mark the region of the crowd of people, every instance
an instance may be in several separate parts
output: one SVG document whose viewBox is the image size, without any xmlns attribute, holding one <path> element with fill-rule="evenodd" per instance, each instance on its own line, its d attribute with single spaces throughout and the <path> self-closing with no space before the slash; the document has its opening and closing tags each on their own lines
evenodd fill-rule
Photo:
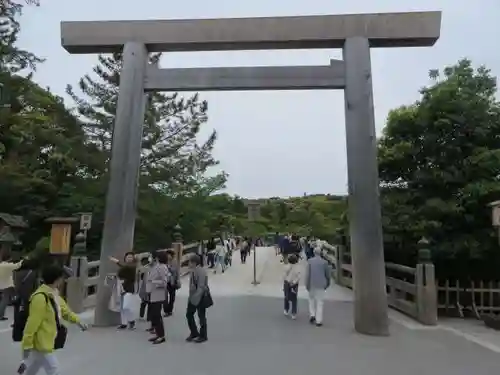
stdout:
<svg viewBox="0 0 500 375">
<path fill-rule="evenodd" d="M 0 302 L 0 320 L 7 320 L 5 309 L 10 302 L 14 307 L 14 317 L 12 325 L 12 339 L 21 343 L 23 359 L 18 372 L 33 375 L 43 368 L 48 375 L 59 375 L 58 364 L 54 352 L 64 346 L 67 332 L 62 320 L 79 325 L 83 331 L 88 327 L 71 311 L 61 295 L 65 279 L 71 276 L 71 270 L 55 262 L 48 262 L 27 258 L 18 261 L 5 257 L 0 263 L 0 290 L 2 294 Z M 110 285 L 112 292 L 109 308 L 120 313 L 121 323 L 117 328 L 121 330 L 136 330 L 136 316 L 135 301 L 140 297 L 139 318 L 149 322 L 148 332 L 152 335 L 148 339 L 154 346 L 166 342 L 164 318 L 173 315 L 177 290 L 181 287 L 179 263 L 172 250 L 152 252 L 146 265 L 142 266 L 133 252 L 127 252 L 121 260 L 114 257 L 108 259 L 119 267 Z M 297 317 L 299 285 L 302 280 L 308 293 L 310 323 L 321 327 L 323 320 L 323 304 L 326 289 L 330 286 L 331 272 L 328 262 L 321 257 L 321 245 L 312 238 L 300 238 L 296 234 L 280 235 L 276 232 L 275 241 L 276 253 L 280 256 L 283 267 L 284 314 L 292 319 Z M 189 333 L 187 342 L 203 343 L 208 340 L 206 310 L 213 305 L 205 262 L 214 273 L 223 272 L 231 266 L 233 251 L 239 248 L 241 263 L 245 265 L 248 254 L 256 247 L 264 245 L 262 239 L 241 238 L 219 239 L 212 238 L 201 253 L 190 255 L 188 260 L 189 276 L 188 300 L 185 315 Z M 198 318 L 199 326 L 195 320 L 195 314 Z M 303 257 L 308 261 L 300 262 Z"/>
<path fill-rule="evenodd" d="M 55 262 L 49 262 L 27 258 L 15 262 L 9 255 L 3 255 L 0 264 L 0 320 L 7 321 L 6 308 L 10 303 L 14 308 L 13 321 L 11 325 L 13 341 L 20 342 L 22 350 L 22 361 L 17 373 L 29 375 L 35 375 L 43 368 L 48 375 L 59 375 L 59 367 L 54 352 L 65 346 L 67 331 L 63 321 L 77 324 L 83 331 L 88 328 L 71 310 L 62 297 L 65 280 L 73 274 L 69 268 Z M 109 308 L 120 313 L 121 323 L 117 329 L 136 329 L 135 302 L 137 293 L 141 299 L 139 315 L 151 324 L 147 330 L 152 335 L 148 340 L 155 345 L 164 343 L 166 339 L 163 318 L 173 315 L 176 293 L 181 286 L 179 267 L 173 252 L 159 250 L 151 253 L 147 264 L 143 268 L 133 252 L 127 252 L 122 260 L 112 257 L 108 259 L 119 267 L 111 285 L 112 291 Z M 202 266 L 202 257 L 197 254 L 191 254 L 188 259 L 189 279 L 188 301 L 185 315 L 190 335 L 185 339 L 190 342 L 201 343 L 207 341 L 207 326 L 206 311 L 213 303 L 206 271 Z M 194 319 L 198 315 L 199 327 Z M 224 240 L 225 246 L 230 243 Z"/>
</svg>

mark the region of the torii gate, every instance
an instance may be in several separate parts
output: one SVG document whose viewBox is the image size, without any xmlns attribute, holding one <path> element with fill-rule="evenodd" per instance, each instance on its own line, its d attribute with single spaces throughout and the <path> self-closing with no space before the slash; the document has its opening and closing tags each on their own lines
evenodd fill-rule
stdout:
<svg viewBox="0 0 500 375">
<path fill-rule="evenodd" d="M 345 89 L 346 135 L 349 190 L 349 211 L 354 283 L 354 325 L 358 332 L 374 335 L 388 335 L 388 317 L 380 204 L 370 56 L 370 48 L 433 46 L 440 36 L 441 12 L 400 13 L 221 19 L 61 22 L 62 46 L 70 53 L 81 54 L 123 52 L 123 65 L 114 133 L 101 254 L 101 267 L 95 320 L 97 325 L 110 325 L 115 320 L 107 308 L 109 291 L 103 287 L 106 274 L 112 269 L 107 257 L 132 249 L 136 210 L 137 187 L 146 91 L 292 90 L 327 89 Z M 148 64 L 148 53 L 157 52 L 298 49 L 328 49 L 343 48 L 343 60 L 332 60 L 325 66 L 243 67 L 162 69 Z"/>
</svg>

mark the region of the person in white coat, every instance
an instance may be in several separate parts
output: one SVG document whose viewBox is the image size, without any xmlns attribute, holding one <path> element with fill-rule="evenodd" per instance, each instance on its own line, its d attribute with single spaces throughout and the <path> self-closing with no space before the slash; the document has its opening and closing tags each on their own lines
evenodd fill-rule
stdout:
<svg viewBox="0 0 500 375">
<path fill-rule="evenodd" d="M 224 241 L 221 240 L 217 245 L 215 250 L 216 254 L 216 265 L 215 263 L 214 273 L 217 273 L 217 269 L 220 267 L 222 273 L 224 273 L 226 268 L 226 262 L 225 264 L 227 249 Z"/>
<path fill-rule="evenodd" d="M 12 262 L 6 259 L 0 262 L 0 292 L 1 296 L 0 301 L 0 321 L 8 320 L 5 315 L 6 309 L 11 299 L 14 295 L 14 287 L 13 272 L 20 268 L 23 261 L 17 262 Z M 7 258 L 6 256 L 3 257 Z"/>
<path fill-rule="evenodd" d="M 323 306 L 326 290 L 330 286 L 331 280 L 331 270 L 326 260 L 321 257 L 321 247 L 314 247 L 314 256 L 308 260 L 306 268 L 305 279 L 305 284 L 306 288 L 309 293 L 309 303 L 310 323 L 318 326 L 322 326 L 323 316 Z"/>
</svg>

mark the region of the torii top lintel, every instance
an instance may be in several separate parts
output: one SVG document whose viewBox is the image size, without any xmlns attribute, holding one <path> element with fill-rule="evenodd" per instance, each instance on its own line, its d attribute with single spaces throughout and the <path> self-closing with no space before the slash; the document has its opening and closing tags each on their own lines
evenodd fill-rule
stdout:
<svg viewBox="0 0 500 375">
<path fill-rule="evenodd" d="M 93 21 L 79 21 L 61 22 L 61 37 L 62 45 L 68 52 L 78 54 L 107 53 L 119 51 L 126 42 L 143 42 L 151 52 L 253 50 L 342 48 L 346 38 L 360 36 L 369 38 L 371 47 L 407 47 L 432 46 L 440 36 L 441 20 L 441 11 L 427 12 L 387 13 L 282 17 L 207 19 L 167 20 Z"/>
</svg>

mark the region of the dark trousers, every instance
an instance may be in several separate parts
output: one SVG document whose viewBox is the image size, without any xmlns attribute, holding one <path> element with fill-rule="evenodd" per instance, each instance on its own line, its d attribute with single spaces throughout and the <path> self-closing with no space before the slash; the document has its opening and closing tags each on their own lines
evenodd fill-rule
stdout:
<svg viewBox="0 0 500 375">
<path fill-rule="evenodd" d="M 214 268 L 215 266 L 215 257 L 214 253 L 209 253 L 207 256 L 207 262 L 209 266 L 209 268 Z"/>
<path fill-rule="evenodd" d="M 207 337 L 207 327 L 206 312 L 206 308 L 200 306 L 196 306 L 188 302 L 186 313 L 186 317 L 188 326 L 190 330 L 190 337 L 200 337 L 206 339 Z M 200 325 L 199 331 L 195 321 L 194 314 L 197 313 Z"/>
<path fill-rule="evenodd" d="M 157 336 L 161 338 L 165 336 L 164 324 L 162 314 L 162 306 L 164 303 L 164 301 L 160 301 L 158 302 L 153 302 L 149 303 L 148 309 L 151 321 L 152 328 L 154 329 Z"/>
<path fill-rule="evenodd" d="M 169 284 L 167 287 L 166 299 L 163 305 L 163 309 L 164 313 L 169 315 L 173 313 L 173 311 L 176 295 L 176 287 Z"/>
<path fill-rule="evenodd" d="M 246 260 L 248 253 L 246 250 L 240 250 L 240 253 L 241 263 L 244 264 L 246 263 Z"/>
<path fill-rule="evenodd" d="M 141 300 L 139 314 L 140 318 L 144 318 L 144 315 L 146 315 L 147 322 L 148 321 L 150 321 L 150 313 L 149 302 L 144 300 Z"/>
<path fill-rule="evenodd" d="M 292 316 L 297 314 L 297 303 L 298 285 L 293 285 L 287 282 L 284 282 L 284 310 L 288 312 L 291 312 Z"/>
</svg>

